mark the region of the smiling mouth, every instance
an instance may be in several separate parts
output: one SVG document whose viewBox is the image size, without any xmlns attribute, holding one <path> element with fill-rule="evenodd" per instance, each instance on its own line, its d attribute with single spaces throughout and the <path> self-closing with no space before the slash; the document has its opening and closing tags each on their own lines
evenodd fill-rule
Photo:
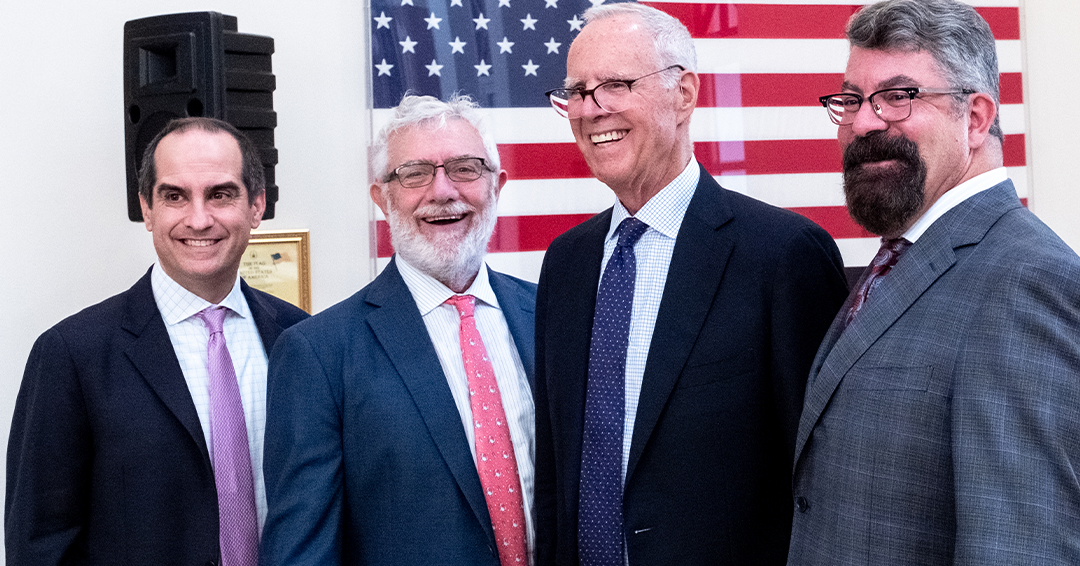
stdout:
<svg viewBox="0 0 1080 566">
<path fill-rule="evenodd" d="M 621 140 L 623 138 L 628 134 L 628 130 L 616 130 L 614 131 L 607 132 L 600 134 L 595 134 L 590 136 L 590 140 L 597 145 Z"/>
<path fill-rule="evenodd" d="M 447 215 L 426 217 L 422 220 L 427 223 L 440 226 L 453 224 L 462 220 L 465 218 L 465 214 L 461 214 L 457 215 Z"/>
<path fill-rule="evenodd" d="M 212 245 L 220 241 L 216 239 L 183 239 L 182 241 L 185 245 L 195 247 L 207 247 Z"/>
</svg>

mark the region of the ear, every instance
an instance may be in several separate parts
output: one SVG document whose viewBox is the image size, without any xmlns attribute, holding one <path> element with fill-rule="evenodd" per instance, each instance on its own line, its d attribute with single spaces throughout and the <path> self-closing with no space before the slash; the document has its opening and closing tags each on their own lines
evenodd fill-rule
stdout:
<svg viewBox="0 0 1080 566">
<path fill-rule="evenodd" d="M 504 170 L 500 170 L 498 176 L 497 182 L 494 188 L 495 195 L 496 200 L 500 194 L 502 189 L 506 183 L 508 179 L 508 173 Z"/>
<path fill-rule="evenodd" d="M 684 70 L 679 78 L 678 89 L 678 95 L 679 95 L 677 111 L 678 117 L 678 123 L 682 124 L 683 122 L 688 121 L 696 106 L 700 88 L 700 78 L 698 74 L 692 71 Z"/>
<path fill-rule="evenodd" d="M 384 214 L 384 217 L 389 217 L 386 199 L 384 198 L 381 185 L 374 183 L 370 185 L 369 193 L 371 198 Z"/>
<path fill-rule="evenodd" d="M 989 131 L 997 115 L 996 105 L 992 97 L 984 93 L 977 93 L 972 96 L 968 113 L 968 143 L 970 149 L 975 149 L 983 146 L 990 137 Z"/>
<path fill-rule="evenodd" d="M 144 196 L 140 193 L 139 198 L 140 204 L 144 225 L 149 232 L 153 232 L 153 222 L 152 211 Z"/>
<path fill-rule="evenodd" d="M 263 193 L 257 196 L 252 204 L 252 211 L 251 228 L 256 229 L 260 225 L 266 206 L 265 190 Z"/>
</svg>

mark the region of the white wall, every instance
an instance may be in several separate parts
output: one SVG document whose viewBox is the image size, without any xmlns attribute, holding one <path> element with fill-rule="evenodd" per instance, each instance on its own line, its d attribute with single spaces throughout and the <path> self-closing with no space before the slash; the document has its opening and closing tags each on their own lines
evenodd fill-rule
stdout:
<svg viewBox="0 0 1080 566">
<path fill-rule="evenodd" d="M 365 144 L 370 132 L 366 114 L 365 2 L 354 0 L 220 0 L 212 5 L 183 0 L 29 1 L 4 0 L 0 5 L 0 293 L 5 303 L 0 321 L 0 445 L 4 455 L 14 403 L 26 358 L 35 337 L 67 315 L 129 287 L 154 260 L 152 244 L 143 226 L 126 220 L 122 83 L 122 28 L 126 20 L 167 13 L 212 10 L 238 17 L 240 32 L 267 35 L 275 38 L 276 110 L 280 119 L 275 138 L 282 159 L 276 171 L 281 193 L 276 219 L 263 224 L 264 229 L 311 229 L 313 305 L 316 312 L 348 296 L 372 277 L 367 220 L 372 216 L 366 188 Z M 1022 0 L 1027 63 L 1025 99 L 1029 114 L 1028 161 L 1032 177 L 1030 206 L 1075 248 L 1080 250 L 1080 197 L 1074 188 L 1080 149 L 1080 107 L 1072 94 L 1080 90 L 1080 6 L 1075 0 Z"/>
</svg>

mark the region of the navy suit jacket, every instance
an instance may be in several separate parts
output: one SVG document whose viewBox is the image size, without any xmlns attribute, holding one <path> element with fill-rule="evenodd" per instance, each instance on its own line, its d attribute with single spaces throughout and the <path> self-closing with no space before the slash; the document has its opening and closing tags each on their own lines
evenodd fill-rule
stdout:
<svg viewBox="0 0 1080 566">
<path fill-rule="evenodd" d="M 1010 180 L 964 200 L 933 223 L 879 284 L 846 331 L 837 317 L 814 361 L 798 436 L 793 482 L 797 502 L 789 563 L 793 565 L 893 565 L 1080 564 L 1080 257 L 1021 204 Z"/>
<path fill-rule="evenodd" d="M 269 510 L 262 543 L 263 565 L 474 565 L 499 566 L 494 536 L 480 481 L 453 396 L 416 303 L 393 261 L 374 281 L 351 297 L 285 332 L 272 353 L 264 466 Z M 535 285 L 489 270 L 489 278 L 530 381 L 533 374 L 533 318 Z"/>
<path fill-rule="evenodd" d="M 155 304 L 149 272 L 130 289 L 62 321 L 39 337 L 32 349 L 19 392 L 8 445 L 5 529 L 7 563 L 13 566 L 70 564 L 201 565 L 216 563 L 220 560 L 218 510 L 214 476 L 198 416 L 163 320 Z M 285 302 L 240 283 L 264 345 L 268 350 L 284 328 L 308 316 L 303 311 Z"/>
<path fill-rule="evenodd" d="M 816 348 L 847 293 L 840 252 L 825 231 L 805 218 L 725 190 L 701 167 L 701 178 L 678 234 L 648 356 L 632 438 L 623 500 L 624 532 L 630 565 L 784 564 L 792 512 L 790 466 L 805 382 Z M 610 209 L 562 235 L 549 247 L 541 274 L 537 302 L 537 471 L 536 492 L 538 565 L 577 565 L 577 520 L 584 409 L 590 338 L 604 242 L 612 214 Z"/>
</svg>

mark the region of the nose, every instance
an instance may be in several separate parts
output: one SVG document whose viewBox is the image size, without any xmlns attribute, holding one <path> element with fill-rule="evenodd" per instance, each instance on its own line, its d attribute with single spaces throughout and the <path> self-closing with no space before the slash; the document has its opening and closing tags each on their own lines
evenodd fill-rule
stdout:
<svg viewBox="0 0 1080 566">
<path fill-rule="evenodd" d="M 610 114 L 609 112 L 600 107 L 595 97 L 595 90 L 586 94 L 582 94 L 582 99 L 577 117 L 579 118 L 583 117 L 588 118 Z"/>
<path fill-rule="evenodd" d="M 437 167 L 431 184 L 429 188 L 429 199 L 439 202 L 445 202 L 454 200 L 458 196 L 458 191 L 455 184 L 446 174 L 445 167 Z"/>
<path fill-rule="evenodd" d="M 189 228 L 193 230 L 203 230 L 211 227 L 214 223 L 214 218 L 205 200 L 201 198 L 192 199 L 188 207 L 188 213 L 185 219 Z"/>
<path fill-rule="evenodd" d="M 888 129 L 889 123 L 885 121 L 874 111 L 873 104 L 868 100 L 863 102 L 859 109 L 856 113 L 854 121 L 851 126 L 852 133 L 856 136 L 864 136 L 870 132 Z"/>
</svg>

